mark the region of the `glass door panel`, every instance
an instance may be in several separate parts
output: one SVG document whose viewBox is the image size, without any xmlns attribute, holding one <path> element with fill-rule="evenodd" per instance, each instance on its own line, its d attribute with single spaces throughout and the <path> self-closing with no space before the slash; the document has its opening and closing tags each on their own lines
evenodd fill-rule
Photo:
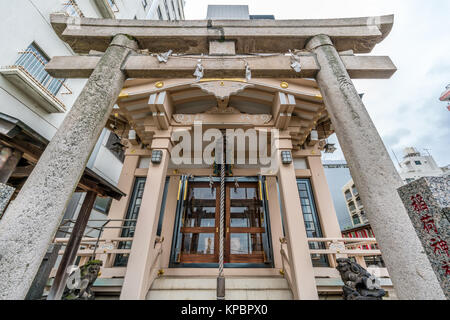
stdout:
<svg viewBox="0 0 450 320">
<path fill-rule="evenodd" d="M 263 243 L 263 235 L 266 231 L 264 224 L 264 209 L 262 200 L 260 196 L 260 191 L 257 183 L 249 183 L 231 184 L 227 184 L 226 197 L 226 250 L 225 261 L 228 263 L 264 263 L 266 259 Z"/>
<path fill-rule="evenodd" d="M 187 197 L 182 218 L 181 230 L 181 248 L 180 263 L 212 263 L 216 261 L 217 257 L 217 236 L 216 238 L 217 230 L 217 194 L 216 185 L 211 188 L 208 184 L 202 183 L 189 183 L 187 193 Z"/>
</svg>

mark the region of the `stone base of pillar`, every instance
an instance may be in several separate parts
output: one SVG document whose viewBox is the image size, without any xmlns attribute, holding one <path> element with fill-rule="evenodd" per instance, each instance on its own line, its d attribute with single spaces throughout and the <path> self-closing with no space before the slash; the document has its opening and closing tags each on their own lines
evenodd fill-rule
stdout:
<svg viewBox="0 0 450 320">
<path fill-rule="evenodd" d="M 0 218 L 1 218 L 15 190 L 15 188 L 14 188 L 2 183 L 0 183 Z"/>
</svg>

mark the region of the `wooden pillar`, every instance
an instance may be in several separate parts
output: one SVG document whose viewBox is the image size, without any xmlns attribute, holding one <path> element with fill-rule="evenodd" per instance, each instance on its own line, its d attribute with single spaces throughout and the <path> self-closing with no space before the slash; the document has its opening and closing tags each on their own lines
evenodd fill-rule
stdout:
<svg viewBox="0 0 450 320">
<path fill-rule="evenodd" d="M 156 252 L 155 248 L 156 234 L 161 205 L 170 157 L 169 150 L 171 145 L 170 138 L 160 138 L 154 137 L 152 144 L 152 150 L 160 150 L 162 153 L 162 158 L 159 164 L 151 163 L 148 172 L 147 179 L 144 190 L 143 198 L 138 218 L 132 245 L 131 251 L 128 262 L 127 269 L 120 297 L 121 300 L 141 300 L 145 299 L 150 285 L 149 281 L 151 268 Z"/>
<path fill-rule="evenodd" d="M 6 184 L 16 168 L 18 163 L 20 160 L 23 154 L 22 152 L 15 150 L 13 150 L 7 147 L 1 148 L 1 145 L 0 148 L 1 155 L 0 160 L 0 183 Z"/>
<path fill-rule="evenodd" d="M 69 274 L 67 270 L 69 266 L 73 265 L 84 233 L 97 196 L 95 192 L 89 190 L 86 195 L 75 224 L 72 230 L 69 240 L 67 244 L 53 283 L 47 298 L 47 300 L 60 300 L 64 291 Z"/>
</svg>

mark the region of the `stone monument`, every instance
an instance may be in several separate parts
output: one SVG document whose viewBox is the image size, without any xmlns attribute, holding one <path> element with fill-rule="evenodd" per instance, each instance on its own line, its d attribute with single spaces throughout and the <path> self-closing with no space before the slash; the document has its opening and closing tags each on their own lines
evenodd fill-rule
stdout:
<svg viewBox="0 0 450 320">
<path fill-rule="evenodd" d="M 399 188 L 398 192 L 406 208 L 418 236 L 422 243 L 428 258 L 439 281 L 443 291 L 447 298 L 450 299 L 450 256 L 448 246 L 450 239 L 450 177 L 425 177 Z"/>
</svg>

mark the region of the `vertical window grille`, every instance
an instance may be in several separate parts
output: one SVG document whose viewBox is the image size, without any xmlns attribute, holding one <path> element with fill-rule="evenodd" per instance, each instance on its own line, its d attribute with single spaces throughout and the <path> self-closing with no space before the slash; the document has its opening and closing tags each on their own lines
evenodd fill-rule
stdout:
<svg viewBox="0 0 450 320">
<path fill-rule="evenodd" d="M 168 19 L 169 20 L 171 20 L 171 17 L 168 4 L 167 5 L 167 0 L 164 0 L 164 4 Z"/>
<path fill-rule="evenodd" d="M 20 56 L 16 62 L 15 61 L 15 66 L 18 66 L 25 70 L 28 75 L 38 82 L 52 94 L 52 95 L 56 96 L 56 95 L 66 79 L 59 79 L 51 77 L 45 70 L 45 65 L 49 62 L 49 58 L 33 43 L 25 50 L 20 52 Z"/>
<path fill-rule="evenodd" d="M 322 238 L 323 234 L 321 229 L 320 222 L 317 212 L 312 192 L 310 180 L 308 179 L 297 179 L 297 185 L 302 209 L 306 232 L 308 238 Z M 328 260 L 326 255 L 311 255 L 314 267 L 328 267 Z M 325 249 L 324 243 L 310 242 L 309 245 L 310 249 Z"/>
<path fill-rule="evenodd" d="M 135 228 L 141 205 L 142 202 L 146 178 L 136 178 L 133 192 L 131 197 L 130 202 L 126 216 L 125 220 L 131 220 L 123 223 L 123 228 L 121 232 L 121 238 L 130 238 L 134 237 Z M 117 254 L 115 261 L 114 266 L 119 267 L 126 266 L 128 262 L 129 254 Z M 131 249 L 132 241 L 123 241 L 119 243 L 118 249 Z"/>
<path fill-rule="evenodd" d="M 164 20 L 162 13 L 161 8 L 162 7 L 158 6 L 157 11 L 159 20 Z"/>
</svg>

